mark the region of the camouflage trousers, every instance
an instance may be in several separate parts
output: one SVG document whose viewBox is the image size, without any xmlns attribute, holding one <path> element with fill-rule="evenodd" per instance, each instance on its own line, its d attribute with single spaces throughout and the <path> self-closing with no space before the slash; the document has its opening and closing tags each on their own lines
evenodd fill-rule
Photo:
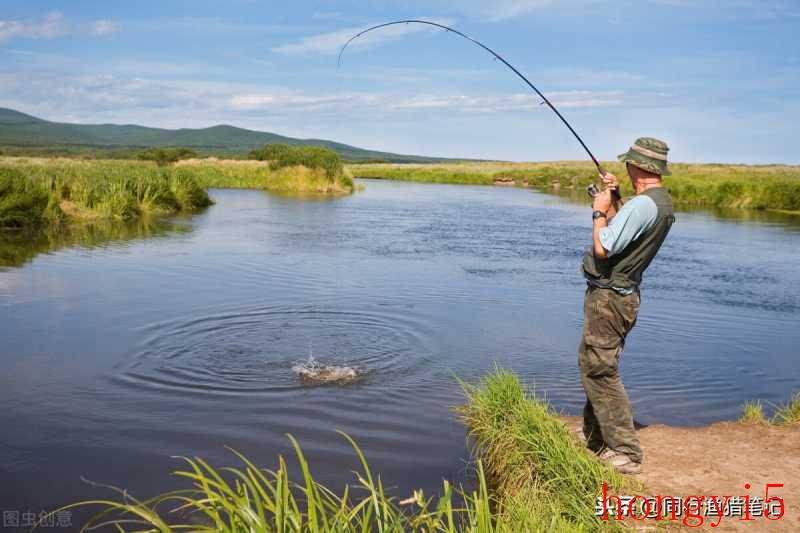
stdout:
<svg viewBox="0 0 800 533">
<path fill-rule="evenodd" d="M 634 428 L 632 407 L 619 375 L 619 359 L 628 333 L 635 325 L 640 305 L 640 296 L 638 290 L 629 295 L 623 295 L 611 289 L 594 288 L 589 286 L 585 294 L 583 335 L 579 349 L 579 364 L 582 382 L 587 398 L 583 413 L 584 417 L 583 430 L 587 438 L 587 446 L 594 451 L 607 447 L 625 454 L 634 462 L 641 462 L 643 457 L 642 450 Z"/>
</svg>

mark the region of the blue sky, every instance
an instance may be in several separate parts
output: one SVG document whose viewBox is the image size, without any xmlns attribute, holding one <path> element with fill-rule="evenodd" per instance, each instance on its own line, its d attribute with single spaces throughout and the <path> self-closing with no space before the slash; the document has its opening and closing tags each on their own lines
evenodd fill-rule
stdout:
<svg viewBox="0 0 800 533">
<path fill-rule="evenodd" d="M 437 0 L 293 1 L 223 0 L 110 2 L 81 0 L 3 0 L 0 10 L 0 104 L 52 120 L 91 123 L 130 123 L 171 128 L 202 127 L 223 123 L 298 137 L 325 138 L 372 149 L 427 155 L 524 160 L 582 159 L 585 155 L 570 134 L 512 73 L 468 41 L 420 26 L 402 26 L 376 34 L 348 50 L 341 68 L 336 65 L 337 50 L 350 34 L 369 25 L 400 18 L 424 18 L 453 25 L 493 47 L 530 78 L 558 106 L 601 159 L 612 159 L 638 136 L 656 136 L 668 141 L 674 161 L 800 163 L 800 2 L 794 0 L 518 0 L 448 2 Z"/>
</svg>

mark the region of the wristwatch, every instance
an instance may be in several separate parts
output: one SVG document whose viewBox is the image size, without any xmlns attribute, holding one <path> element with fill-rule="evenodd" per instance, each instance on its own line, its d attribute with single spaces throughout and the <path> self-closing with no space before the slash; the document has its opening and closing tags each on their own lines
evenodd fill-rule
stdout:
<svg viewBox="0 0 800 533">
<path fill-rule="evenodd" d="M 599 218 L 606 218 L 607 216 L 605 212 L 597 210 L 595 210 L 592 215 L 592 219 L 595 220 Z"/>
</svg>

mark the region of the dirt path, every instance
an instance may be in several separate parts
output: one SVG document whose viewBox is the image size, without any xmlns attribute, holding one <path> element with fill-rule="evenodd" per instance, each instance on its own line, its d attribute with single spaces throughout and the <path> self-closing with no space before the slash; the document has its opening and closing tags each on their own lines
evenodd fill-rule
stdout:
<svg viewBox="0 0 800 533">
<path fill-rule="evenodd" d="M 800 424 L 783 427 L 754 423 L 722 422 L 699 428 L 686 428 L 655 425 L 640 429 L 639 434 L 645 454 L 644 472 L 636 477 L 647 486 L 647 495 L 676 496 L 685 498 L 689 496 L 716 496 L 721 504 L 725 496 L 746 496 L 763 498 L 766 484 L 784 484 L 783 488 L 770 488 L 769 496 L 779 496 L 785 501 L 785 514 L 780 520 L 770 521 L 762 516 L 750 521 L 741 520 L 737 517 L 724 516 L 716 527 L 708 527 L 720 519 L 715 516 L 705 516 L 703 526 L 685 530 L 728 531 L 773 531 L 800 532 Z M 580 429 L 581 421 L 579 417 L 564 417 L 565 422 L 573 430 Z"/>
</svg>

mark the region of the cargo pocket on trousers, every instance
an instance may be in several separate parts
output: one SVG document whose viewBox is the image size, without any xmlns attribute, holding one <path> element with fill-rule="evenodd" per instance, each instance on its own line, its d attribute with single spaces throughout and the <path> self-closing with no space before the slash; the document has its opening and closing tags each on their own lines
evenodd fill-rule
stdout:
<svg viewBox="0 0 800 533">
<path fill-rule="evenodd" d="M 615 376 L 618 372 L 619 360 L 622 344 L 622 338 L 616 335 L 586 335 L 584 338 L 585 349 L 581 355 L 581 370 L 588 377 L 594 378 Z"/>
</svg>

